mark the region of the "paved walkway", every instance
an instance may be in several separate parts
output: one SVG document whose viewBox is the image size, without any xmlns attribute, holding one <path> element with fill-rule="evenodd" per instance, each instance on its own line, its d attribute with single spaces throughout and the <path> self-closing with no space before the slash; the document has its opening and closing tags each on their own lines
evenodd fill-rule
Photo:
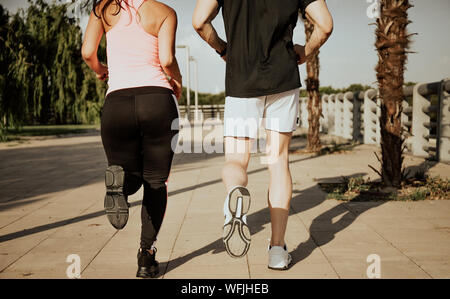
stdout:
<svg viewBox="0 0 450 299">
<path fill-rule="evenodd" d="M 318 188 L 317 183 L 323 181 L 337 181 L 343 176 L 364 175 L 377 178 L 367 165 L 378 165 L 373 152 L 377 150 L 374 146 L 361 145 L 349 152 L 316 157 L 305 154 L 291 155 L 290 162 L 294 185 L 286 242 L 292 255 L 294 264 L 290 270 L 282 272 L 267 270 L 267 247 L 270 234 L 270 223 L 266 200 L 268 176 L 265 166 L 260 163 L 259 154 L 254 154 L 249 167 L 249 187 L 253 198 L 249 221 L 253 239 L 249 253 L 245 258 L 233 259 L 226 254 L 221 241 L 222 209 L 225 191 L 220 178 L 220 171 L 223 161 L 222 154 L 193 153 L 176 154 L 169 184 L 169 200 L 166 215 L 157 244 L 162 278 L 365 278 L 368 265 L 367 258 L 371 253 L 380 256 L 382 278 L 450 278 L 450 201 L 346 203 L 325 199 L 326 195 Z M 141 190 L 130 198 L 131 206 L 129 223 L 124 230 L 115 231 L 103 214 L 103 174 L 106 163 L 99 135 L 33 141 L 15 146 L 0 144 L 0 278 L 65 278 L 69 254 L 77 254 L 81 259 L 81 278 L 135 278 L 136 256 L 139 244 Z M 450 176 L 450 165 L 436 164 L 431 169 L 431 175 Z M 411 167 L 425 164 L 422 159 L 407 156 L 404 163 Z M 292 148 L 304 147 L 304 138 L 295 138 Z"/>
</svg>

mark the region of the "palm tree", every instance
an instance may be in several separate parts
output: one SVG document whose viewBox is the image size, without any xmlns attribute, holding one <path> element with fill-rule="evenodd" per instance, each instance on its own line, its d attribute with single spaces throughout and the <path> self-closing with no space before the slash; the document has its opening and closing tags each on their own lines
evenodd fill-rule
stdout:
<svg viewBox="0 0 450 299">
<path fill-rule="evenodd" d="M 376 36 L 376 41 L 375 45 L 379 56 L 379 61 L 376 67 L 377 79 L 379 87 L 379 95 L 381 102 L 381 115 L 380 119 L 381 135 L 381 149 L 382 157 L 380 160 L 382 168 L 380 173 L 383 184 L 387 187 L 400 187 L 402 178 L 403 144 L 401 120 L 402 104 L 404 97 L 403 90 L 405 66 L 410 40 L 406 28 L 409 23 L 407 11 L 411 6 L 408 0 L 380 0 L 380 16 L 377 21 Z"/>
<path fill-rule="evenodd" d="M 321 144 L 319 136 L 320 122 L 320 118 L 322 111 L 319 89 L 319 71 L 320 67 L 319 58 L 319 50 L 306 62 L 307 76 L 306 82 L 308 97 L 308 122 L 309 124 L 307 138 L 307 151 L 316 152 L 321 149 Z M 306 18 L 304 21 L 306 40 L 309 41 L 314 29 L 314 25 Z"/>
</svg>

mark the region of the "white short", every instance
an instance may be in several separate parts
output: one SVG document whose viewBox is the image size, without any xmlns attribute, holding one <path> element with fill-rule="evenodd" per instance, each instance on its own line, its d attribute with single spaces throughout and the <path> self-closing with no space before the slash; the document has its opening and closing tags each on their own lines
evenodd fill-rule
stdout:
<svg viewBox="0 0 450 299">
<path fill-rule="evenodd" d="M 226 97 L 225 101 L 224 124 L 224 136 L 258 138 L 258 128 L 261 126 L 268 130 L 280 132 L 292 132 L 296 130 L 299 107 L 299 88 L 277 94 L 253 98 L 244 98 Z"/>
</svg>

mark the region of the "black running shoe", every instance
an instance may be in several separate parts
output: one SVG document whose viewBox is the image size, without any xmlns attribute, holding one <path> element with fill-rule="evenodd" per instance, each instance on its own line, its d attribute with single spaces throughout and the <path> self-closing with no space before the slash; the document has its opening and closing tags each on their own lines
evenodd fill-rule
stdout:
<svg viewBox="0 0 450 299">
<path fill-rule="evenodd" d="M 149 250 L 140 248 L 137 255 L 138 261 L 138 268 L 137 272 L 136 277 L 145 278 L 154 278 L 159 272 L 159 264 L 155 259 L 156 252 L 156 248 L 152 247 L 153 254 L 150 253 Z"/>
<path fill-rule="evenodd" d="M 120 166 L 114 165 L 108 167 L 105 174 L 106 194 L 104 202 L 104 206 L 106 214 L 108 219 L 115 229 L 122 229 L 127 223 L 129 215 L 129 205 L 127 201 L 127 197 L 123 193 L 124 178 L 125 176 L 123 168 Z"/>
</svg>

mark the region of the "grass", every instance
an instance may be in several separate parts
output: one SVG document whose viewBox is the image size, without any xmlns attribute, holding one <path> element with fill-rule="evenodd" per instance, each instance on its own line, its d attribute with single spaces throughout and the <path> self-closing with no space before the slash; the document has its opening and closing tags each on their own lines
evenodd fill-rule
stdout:
<svg viewBox="0 0 450 299">
<path fill-rule="evenodd" d="M 353 150 L 355 146 L 359 145 L 359 143 L 355 142 L 341 143 L 339 144 L 334 141 L 332 141 L 331 145 L 326 146 L 321 149 L 318 153 L 319 156 L 324 155 L 336 153 L 341 153 Z"/>
<path fill-rule="evenodd" d="M 9 129 L 5 130 L 0 138 L 0 142 L 15 141 L 19 141 L 26 137 L 47 136 L 57 136 L 71 134 L 76 134 L 92 132 L 99 129 L 99 125 L 47 125 L 43 126 L 24 126 L 19 128 Z"/>
<path fill-rule="evenodd" d="M 404 179 L 401 188 L 394 191 L 385 189 L 380 182 L 372 182 L 361 177 L 342 177 L 341 182 L 333 183 L 319 183 L 320 188 L 327 193 L 327 199 L 334 199 L 342 201 L 357 201 L 361 202 L 368 201 L 378 201 L 382 200 L 401 201 L 439 200 L 450 199 L 450 180 L 437 177 L 432 178 L 420 171 L 419 170 L 412 178 Z"/>
</svg>

